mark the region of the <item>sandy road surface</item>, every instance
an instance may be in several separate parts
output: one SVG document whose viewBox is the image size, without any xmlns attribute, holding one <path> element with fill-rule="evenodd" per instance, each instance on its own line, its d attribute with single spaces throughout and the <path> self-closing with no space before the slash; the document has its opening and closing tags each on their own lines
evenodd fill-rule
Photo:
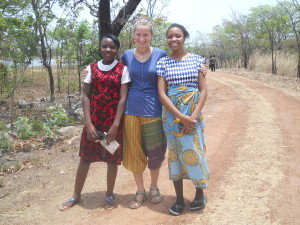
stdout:
<svg viewBox="0 0 300 225">
<path fill-rule="evenodd" d="M 172 183 L 168 179 L 168 171 L 166 161 L 161 171 L 159 186 L 166 199 L 160 204 L 156 205 L 146 202 L 140 209 L 132 210 L 127 207 L 128 201 L 136 190 L 132 175 L 120 165 L 116 188 L 119 207 L 113 210 L 102 210 L 101 206 L 105 192 L 105 164 L 98 163 L 92 164 L 83 192 L 81 203 L 70 210 L 65 212 L 60 212 L 57 207 L 61 202 L 71 195 L 78 159 L 78 140 L 64 147 L 68 150 L 62 153 L 57 148 L 29 153 L 25 157 L 42 157 L 43 165 L 5 176 L 6 186 L 0 189 L 0 224 L 120 224 L 124 225 L 135 224 L 211 224 L 215 225 L 250 224 L 300 224 L 300 99 L 286 94 L 280 90 L 237 76 L 215 72 L 208 75 L 209 95 L 204 111 L 204 116 L 206 127 L 207 157 L 211 173 L 209 185 L 205 193 L 208 198 L 207 207 L 201 212 L 190 212 L 187 208 L 180 217 L 175 217 L 168 214 L 168 208 L 175 200 Z M 185 198 L 188 205 L 193 198 L 194 192 L 193 184 L 185 180 Z M 145 178 L 146 188 L 150 185 L 148 172 Z"/>
</svg>

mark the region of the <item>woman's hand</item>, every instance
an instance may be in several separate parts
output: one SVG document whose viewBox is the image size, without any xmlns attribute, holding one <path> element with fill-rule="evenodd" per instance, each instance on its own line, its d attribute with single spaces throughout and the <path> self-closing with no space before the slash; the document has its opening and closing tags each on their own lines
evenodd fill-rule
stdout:
<svg viewBox="0 0 300 225">
<path fill-rule="evenodd" d="M 197 122 L 197 120 L 196 119 L 191 117 L 192 116 L 183 115 L 181 119 L 180 119 L 184 126 L 183 127 L 181 131 L 181 132 L 186 133 L 191 132 L 194 128 Z"/>
<path fill-rule="evenodd" d="M 109 130 L 106 136 L 106 140 L 107 144 L 108 144 L 113 141 L 114 141 L 117 135 L 118 131 L 118 126 L 114 126 L 114 124 Z"/>
<path fill-rule="evenodd" d="M 87 126 L 87 136 L 90 141 L 95 141 L 99 140 L 99 139 L 96 128 L 95 129 L 94 125 L 91 125 Z"/>
<path fill-rule="evenodd" d="M 84 77 L 85 78 L 88 72 L 87 66 L 82 72 L 82 73 Z"/>
<path fill-rule="evenodd" d="M 204 66 L 200 68 L 202 73 L 204 76 L 204 78 L 207 74 L 207 70 L 206 66 Z"/>
</svg>

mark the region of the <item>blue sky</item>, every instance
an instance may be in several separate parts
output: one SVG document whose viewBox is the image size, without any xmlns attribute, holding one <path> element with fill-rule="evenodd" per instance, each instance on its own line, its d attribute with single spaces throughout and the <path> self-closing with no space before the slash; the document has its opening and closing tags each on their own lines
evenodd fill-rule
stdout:
<svg viewBox="0 0 300 225">
<path fill-rule="evenodd" d="M 208 33 L 212 32 L 212 28 L 216 25 L 221 25 L 223 19 L 230 19 L 232 9 L 246 15 L 248 14 L 250 8 L 259 6 L 267 4 L 273 6 L 277 4 L 277 0 L 205 0 L 170 0 L 168 7 L 164 11 L 168 18 L 168 21 L 184 25 L 191 34 L 192 35 L 199 31 L 202 33 Z"/>
</svg>

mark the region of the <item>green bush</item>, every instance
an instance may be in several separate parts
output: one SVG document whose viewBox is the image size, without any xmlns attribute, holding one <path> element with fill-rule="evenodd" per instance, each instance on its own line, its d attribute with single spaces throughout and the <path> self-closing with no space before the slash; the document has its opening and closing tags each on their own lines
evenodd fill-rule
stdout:
<svg viewBox="0 0 300 225">
<path fill-rule="evenodd" d="M 0 134 L 0 140 L 1 138 L 0 143 L 0 149 L 9 150 L 11 150 L 13 147 L 11 142 L 1 133 Z"/>
<path fill-rule="evenodd" d="M 15 122 L 14 125 L 20 139 L 25 140 L 38 136 L 42 136 L 46 140 L 52 139 L 53 136 L 55 136 L 56 130 L 58 127 L 63 126 L 73 125 L 75 123 L 74 118 L 67 113 L 62 107 L 61 104 L 57 106 L 51 106 L 47 109 L 49 114 L 43 116 L 43 120 L 34 119 L 34 120 L 24 116 L 20 116 Z"/>
<path fill-rule="evenodd" d="M 4 187 L 5 185 L 4 178 L 0 178 L 0 188 Z"/>
<path fill-rule="evenodd" d="M 25 140 L 30 138 L 34 136 L 36 136 L 37 131 L 36 133 L 32 128 L 32 124 L 28 117 L 19 117 L 15 123 L 14 124 L 16 130 L 20 139 Z"/>
<path fill-rule="evenodd" d="M 48 109 L 49 113 L 50 111 L 50 117 L 49 115 L 46 119 L 48 122 L 49 127 L 66 126 L 70 125 L 74 125 L 74 117 L 70 116 L 62 107 L 61 105 L 56 105 L 58 106 L 50 106 Z"/>
<path fill-rule="evenodd" d="M 9 150 L 11 150 L 13 146 L 12 146 L 11 142 L 10 142 L 5 134 L 9 129 L 7 128 L 5 123 L 4 122 L 0 122 L 0 149 Z"/>
<path fill-rule="evenodd" d="M 14 80 L 10 79 L 9 73 L 10 73 L 8 66 L 2 63 L 0 63 L 0 99 L 3 98 L 4 98 L 10 95 L 10 92 L 13 86 L 13 81 Z"/>
</svg>

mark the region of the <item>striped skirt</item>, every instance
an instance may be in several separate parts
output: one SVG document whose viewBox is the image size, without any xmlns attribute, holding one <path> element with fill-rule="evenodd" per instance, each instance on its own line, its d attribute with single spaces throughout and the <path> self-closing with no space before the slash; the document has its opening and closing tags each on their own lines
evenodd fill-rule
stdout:
<svg viewBox="0 0 300 225">
<path fill-rule="evenodd" d="M 123 164 L 125 168 L 134 173 L 140 173 L 144 172 L 147 166 L 150 170 L 154 170 L 160 168 L 162 163 L 165 158 L 166 146 L 166 142 L 162 127 L 162 122 L 161 117 L 144 117 L 132 115 L 124 115 L 123 138 Z"/>
</svg>

